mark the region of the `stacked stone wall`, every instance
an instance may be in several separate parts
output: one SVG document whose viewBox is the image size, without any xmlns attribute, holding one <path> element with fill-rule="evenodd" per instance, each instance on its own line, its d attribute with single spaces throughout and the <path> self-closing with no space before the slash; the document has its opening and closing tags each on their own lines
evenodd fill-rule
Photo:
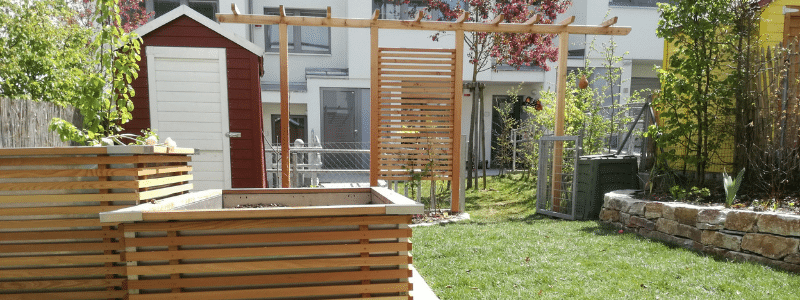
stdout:
<svg viewBox="0 0 800 300">
<path fill-rule="evenodd" d="M 725 209 L 723 206 L 707 207 L 674 202 L 658 202 L 636 199 L 631 196 L 634 190 L 621 190 L 605 194 L 603 207 L 600 213 L 600 221 L 612 224 L 618 228 L 652 239 L 733 260 L 755 262 L 794 272 L 800 272 L 800 215 L 795 215 Z"/>
</svg>

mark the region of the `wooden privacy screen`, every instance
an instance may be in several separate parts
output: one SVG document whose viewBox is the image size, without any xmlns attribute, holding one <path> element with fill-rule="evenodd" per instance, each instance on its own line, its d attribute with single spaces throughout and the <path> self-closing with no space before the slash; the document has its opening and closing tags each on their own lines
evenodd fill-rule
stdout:
<svg viewBox="0 0 800 300">
<path fill-rule="evenodd" d="M 159 199 L 190 190 L 192 175 L 187 174 L 192 168 L 186 165 L 190 158 L 185 154 L 194 153 L 190 148 L 171 152 L 162 147 L 140 146 L 120 147 L 27 148 L 0 149 L 0 298 L 25 299 L 77 299 L 122 298 L 128 293 L 124 286 L 124 268 L 121 264 L 120 253 L 124 248 L 120 241 L 122 234 L 115 226 L 101 226 L 97 213 L 133 206 L 143 201 Z"/>
<path fill-rule="evenodd" d="M 230 299 L 257 298 L 261 299 L 284 298 L 344 299 L 363 298 L 389 300 L 409 299 L 407 293 L 412 286 L 406 281 L 411 275 L 407 265 L 411 263 L 409 238 L 412 232 L 407 226 L 411 221 L 411 215 L 281 218 L 225 220 L 197 218 L 188 212 L 174 212 L 174 221 L 127 223 L 120 225 L 125 234 L 128 287 L 132 291 L 128 299 Z M 238 210 L 242 213 L 270 212 L 262 210 Z"/>
<path fill-rule="evenodd" d="M 373 120 L 378 126 L 377 142 L 379 166 L 379 178 L 387 180 L 412 180 L 417 173 L 422 179 L 453 180 L 454 124 L 461 121 L 455 114 L 455 91 L 462 88 L 456 89 L 456 49 L 446 49 L 379 48 L 378 59 L 378 99 L 371 104 L 377 105 L 379 110 Z"/>
</svg>

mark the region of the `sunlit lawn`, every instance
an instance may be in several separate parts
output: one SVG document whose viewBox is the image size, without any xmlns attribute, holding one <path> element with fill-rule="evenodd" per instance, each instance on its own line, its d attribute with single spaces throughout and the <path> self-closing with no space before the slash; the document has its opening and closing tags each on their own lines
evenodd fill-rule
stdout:
<svg viewBox="0 0 800 300">
<path fill-rule="evenodd" d="M 797 293 L 800 289 L 800 277 L 786 272 L 773 270 L 766 266 L 728 262 L 693 252 L 640 238 L 632 234 L 622 234 L 595 221 L 576 222 L 555 220 L 534 215 L 533 184 L 519 181 L 519 175 L 511 179 L 491 179 L 487 191 L 470 191 L 467 195 L 467 211 L 473 216 L 470 222 L 414 228 L 414 264 L 441 299 L 704 299 L 798 299 Z"/>
</svg>

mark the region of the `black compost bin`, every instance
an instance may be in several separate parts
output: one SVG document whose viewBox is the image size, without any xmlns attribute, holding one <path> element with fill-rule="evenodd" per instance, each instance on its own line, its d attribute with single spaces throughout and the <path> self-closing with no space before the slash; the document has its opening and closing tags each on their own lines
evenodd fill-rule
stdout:
<svg viewBox="0 0 800 300">
<path fill-rule="evenodd" d="M 581 156 L 578 161 L 577 166 L 577 177 L 575 219 L 579 220 L 598 219 L 600 211 L 602 207 L 604 194 L 611 191 L 625 189 L 639 189 L 639 182 L 637 178 L 637 159 L 633 156 L 615 156 Z"/>
</svg>

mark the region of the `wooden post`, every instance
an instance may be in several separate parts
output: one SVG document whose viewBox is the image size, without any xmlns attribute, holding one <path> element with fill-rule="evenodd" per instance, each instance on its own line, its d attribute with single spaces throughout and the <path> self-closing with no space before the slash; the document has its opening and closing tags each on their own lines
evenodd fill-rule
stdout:
<svg viewBox="0 0 800 300">
<path fill-rule="evenodd" d="M 565 108 L 565 101 L 567 78 L 567 69 L 568 43 L 569 36 L 568 32 L 563 32 L 559 34 L 559 62 L 557 72 L 557 99 L 556 108 L 555 131 L 555 136 L 564 136 Z M 560 198 L 561 180 L 563 153 L 563 141 L 555 141 L 554 149 L 552 175 L 552 195 L 553 211 L 560 212 Z"/>
<path fill-rule="evenodd" d="M 460 212 L 460 201 L 464 200 L 460 198 L 460 187 L 464 182 L 461 176 L 462 163 L 461 158 L 461 123 L 462 113 L 463 79 L 463 55 L 464 33 L 463 29 L 455 31 L 455 60 L 454 97 L 453 144 L 453 163 L 451 185 L 451 212 Z M 459 18 L 459 22 L 466 18 L 466 14 L 463 18 Z"/>
<path fill-rule="evenodd" d="M 380 152 L 378 148 L 379 124 L 380 111 L 379 104 L 379 56 L 379 48 L 378 44 L 379 40 L 379 29 L 376 25 L 370 28 L 371 40 L 371 83 L 370 94 L 371 92 L 370 107 L 371 114 L 370 121 L 370 186 L 378 186 L 379 168 L 379 156 Z M 376 10 L 376 15 L 379 12 Z"/>
<path fill-rule="evenodd" d="M 282 22 L 279 24 L 280 62 L 280 69 L 281 121 L 281 152 L 282 188 L 288 188 L 291 186 L 290 173 L 290 158 L 289 151 L 290 137 L 289 120 L 290 116 L 289 107 L 288 61 L 288 25 Z M 285 10 L 281 4 L 280 9 L 281 17 L 285 17 Z"/>
</svg>

